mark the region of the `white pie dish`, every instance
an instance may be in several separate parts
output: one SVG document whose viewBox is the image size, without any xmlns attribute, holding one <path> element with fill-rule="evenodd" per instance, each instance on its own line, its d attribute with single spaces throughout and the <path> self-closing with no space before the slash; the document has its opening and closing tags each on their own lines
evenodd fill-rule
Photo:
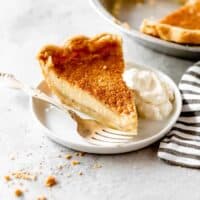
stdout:
<svg viewBox="0 0 200 200">
<path fill-rule="evenodd" d="M 153 19 L 157 21 L 163 17 L 181 6 L 178 1 L 172 0 L 156 0 L 152 1 L 148 0 L 141 1 L 129 0 L 124 0 L 118 1 L 114 0 L 90 0 L 92 6 L 97 13 L 104 19 L 114 27 L 121 32 L 130 38 L 149 48 L 162 53 L 186 59 L 198 60 L 200 56 L 200 45 L 184 45 L 176 43 L 165 41 L 159 38 L 154 37 L 140 32 L 139 28 L 144 18 L 145 19 Z M 130 25 L 131 29 L 128 29 L 117 23 L 112 19 L 116 18 L 122 22 L 126 22 Z"/>
<path fill-rule="evenodd" d="M 167 119 L 160 121 L 153 121 L 149 120 L 139 119 L 139 124 L 138 135 L 134 137 L 133 141 L 129 143 L 119 144 L 113 145 L 99 146 L 93 145 L 87 142 L 82 138 L 78 134 L 76 130 L 76 124 L 71 117 L 51 106 L 47 103 L 45 103 L 40 100 L 31 97 L 31 108 L 34 116 L 36 120 L 41 126 L 48 137 L 55 142 L 75 150 L 91 153 L 106 154 L 116 154 L 128 152 L 140 149 L 145 147 L 157 141 L 167 134 L 167 132 L 171 129 L 173 125 L 176 121 L 180 114 L 182 106 L 182 102 L 181 95 L 175 83 L 168 76 L 161 72 L 153 68 L 148 67 L 144 67 L 137 64 L 129 64 L 129 68 L 132 66 L 143 69 L 149 69 L 156 72 L 162 80 L 169 84 L 169 85 L 173 90 L 175 95 L 174 106 L 173 111 Z M 45 82 L 43 80 L 37 87 L 45 93 L 50 94 L 50 92 Z"/>
</svg>

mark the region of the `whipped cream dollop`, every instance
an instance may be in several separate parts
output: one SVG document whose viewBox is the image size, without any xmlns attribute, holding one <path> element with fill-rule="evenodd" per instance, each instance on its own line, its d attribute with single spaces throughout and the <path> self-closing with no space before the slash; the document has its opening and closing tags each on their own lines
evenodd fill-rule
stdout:
<svg viewBox="0 0 200 200">
<path fill-rule="evenodd" d="M 149 119 L 154 120 L 161 120 L 167 117 L 171 113 L 173 109 L 173 105 L 174 95 L 173 91 L 169 86 L 169 85 L 159 79 L 158 75 L 154 72 L 149 70 L 145 70 L 141 69 L 132 68 L 124 72 L 123 77 L 124 80 L 129 88 L 134 90 L 135 92 L 135 98 L 136 106 L 138 113 L 140 117 Z"/>
</svg>

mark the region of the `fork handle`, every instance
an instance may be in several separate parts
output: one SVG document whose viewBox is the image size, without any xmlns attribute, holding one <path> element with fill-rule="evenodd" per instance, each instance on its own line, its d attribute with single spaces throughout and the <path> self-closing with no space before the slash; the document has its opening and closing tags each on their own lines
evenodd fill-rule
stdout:
<svg viewBox="0 0 200 200">
<path fill-rule="evenodd" d="M 59 109 L 67 113 L 71 110 L 71 108 L 62 104 L 54 99 L 55 98 L 50 97 L 38 89 L 30 87 L 26 85 L 24 85 L 22 89 L 22 90 L 30 96 L 41 100 L 51 104 L 58 108 Z"/>
</svg>

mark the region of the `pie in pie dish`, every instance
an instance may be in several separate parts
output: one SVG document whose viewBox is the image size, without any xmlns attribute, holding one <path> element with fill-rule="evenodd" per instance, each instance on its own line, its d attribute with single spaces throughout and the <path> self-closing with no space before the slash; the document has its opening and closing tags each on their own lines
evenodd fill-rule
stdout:
<svg viewBox="0 0 200 200">
<path fill-rule="evenodd" d="M 200 0 L 191 0 L 187 2 L 187 3 L 177 10 L 173 12 L 159 21 L 157 22 L 145 19 L 142 24 L 140 28 L 140 31 L 146 34 L 161 38 L 161 39 L 177 43 L 186 44 L 199 45 L 200 43 Z"/>
<path fill-rule="evenodd" d="M 105 33 L 97 35 L 93 38 L 89 38 L 85 36 L 77 36 L 70 39 L 62 46 L 47 45 L 38 53 L 38 59 L 46 82 L 52 91 L 62 102 L 95 118 L 99 122 L 103 124 L 116 129 L 130 132 L 130 134 L 137 134 L 137 115 L 134 100 L 134 93 L 125 84 L 122 78 L 122 74 L 125 66 L 123 58 L 122 47 L 122 42 L 120 36 Z"/>
</svg>

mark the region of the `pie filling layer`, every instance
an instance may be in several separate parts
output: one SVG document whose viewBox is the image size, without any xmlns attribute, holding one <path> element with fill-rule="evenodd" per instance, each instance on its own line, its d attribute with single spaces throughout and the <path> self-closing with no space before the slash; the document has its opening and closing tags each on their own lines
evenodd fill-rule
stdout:
<svg viewBox="0 0 200 200">
<path fill-rule="evenodd" d="M 70 84 L 66 81 L 56 77 L 53 72 L 50 72 L 47 80 L 48 84 L 54 92 L 59 98 L 62 102 L 79 110 L 87 114 L 92 116 L 97 119 L 103 124 L 109 125 L 112 128 L 114 128 L 130 132 L 130 134 L 135 135 L 136 133 L 136 125 L 134 121 L 133 115 L 129 115 L 129 116 L 121 114 L 120 115 L 114 112 L 113 112 L 104 105 L 98 101 L 88 93 L 83 91 L 77 87 Z M 135 127 L 135 131 L 134 129 L 133 127 Z"/>
</svg>

